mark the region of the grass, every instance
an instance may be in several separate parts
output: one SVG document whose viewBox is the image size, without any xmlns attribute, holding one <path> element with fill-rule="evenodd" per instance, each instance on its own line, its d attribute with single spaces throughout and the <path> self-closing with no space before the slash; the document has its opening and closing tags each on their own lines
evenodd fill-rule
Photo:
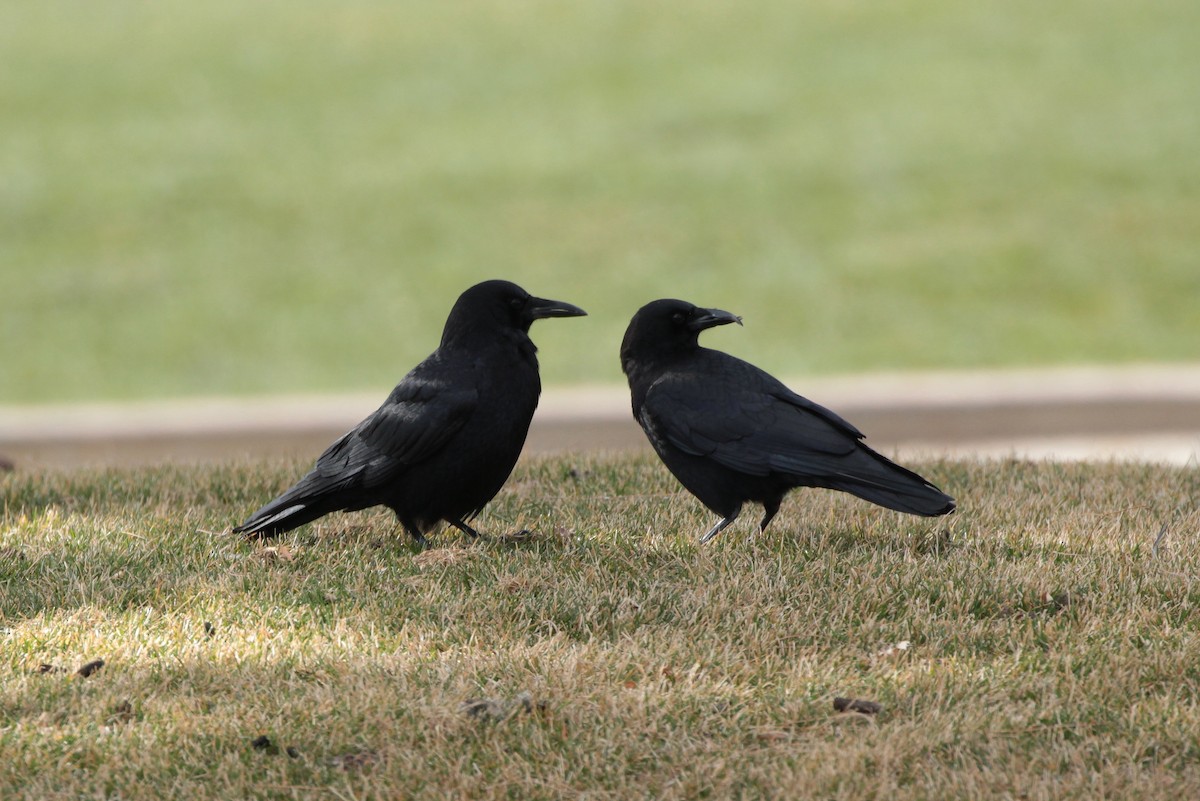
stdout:
<svg viewBox="0 0 1200 801">
<path fill-rule="evenodd" d="M 830 492 L 794 495 L 766 537 L 753 537 L 746 519 L 705 549 L 694 543 L 711 518 L 647 456 L 527 460 L 478 522 L 494 534 L 527 526 L 535 535 L 470 544 L 447 532 L 425 553 L 408 547 L 382 512 L 334 517 L 263 548 L 223 532 L 296 474 L 294 464 L 9 475 L 0 479 L 0 794 L 7 798 L 727 798 L 1187 798 L 1200 793 L 1200 646 L 1196 469 L 1104 464 L 936 462 L 919 467 L 960 498 L 960 514 L 936 522 L 903 517 Z M 833 711 L 839 695 L 881 703 L 877 716 Z M 72 672 L 95 658 L 106 664 L 87 679 Z"/>
<path fill-rule="evenodd" d="M 637 2 L 273 3 L 48 0 L 0 5 L 0 337 L 0 402 L 384 388 L 433 348 L 452 298 L 477 279 L 500 276 L 589 308 L 592 318 L 538 329 L 548 382 L 619 381 L 616 346 L 633 309 L 654 297 L 679 296 L 742 313 L 749 327 L 719 340 L 777 373 L 1097 361 L 1196 359 L 1200 185 L 1200 50 L 1193 46 L 1200 8 L 1193 0 L 980 4 L 919 0 L 869 8 L 837 2 Z"/>
</svg>

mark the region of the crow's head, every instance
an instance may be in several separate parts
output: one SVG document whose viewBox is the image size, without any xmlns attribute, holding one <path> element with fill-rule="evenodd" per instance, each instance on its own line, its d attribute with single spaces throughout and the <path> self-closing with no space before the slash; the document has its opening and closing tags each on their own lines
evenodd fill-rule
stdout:
<svg viewBox="0 0 1200 801">
<path fill-rule="evenodd" d="M 534 297 L 518 285 L 505 280 L 489 280 L 473 286 L 462 293 L 450 312 L 442 342 L 460 332 L 479 330 L 515 330 L 527 333 L 534 320 L 550 317 L 585 316 L 586 312 L 580 308 L 565 302 Z"/>
<path fill-rule="evenodd" d="M 643 306 L 633 317 L 626 331 L 621 348 L 622 362 L 628 374 L 629 361 L 646 360 L 689 352 L 698 347 L 698 337 L 700 332 L 712 327 L 734 323 L 741 324 L 741 318 L 725 310 L 698 307 L 685 301 L 673 299 L 660 299 Z"/>
</svg>

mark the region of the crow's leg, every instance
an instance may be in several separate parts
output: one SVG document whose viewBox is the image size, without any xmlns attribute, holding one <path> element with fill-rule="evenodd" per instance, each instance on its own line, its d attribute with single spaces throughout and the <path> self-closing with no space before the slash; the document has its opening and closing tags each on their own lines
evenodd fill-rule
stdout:
<svg viewBox="0 0 1200 801">
<path fill-rule="evenodd" d="M 779 511 L 782 499 L 781 497 L 778 498 L 771 498 L 763 501 L 764 511 L 764 516 L 759 525 L 759 533 L 762 534 Z"/>
<path fill-rule="evenodd" d="M 724 517 L 706 533 L 700 538 L 699 543 L 702 544 L 706 543 L 712 539 L 737 519 L 740 513 L 740 506 L 735 508 L 732 512 Z"/>
<path fill-rule="evenodd" d="M 409 534 L 415 543 L 421 548 L 425 548 L 429 547 L 429 542 L 424 536 L 419 527 L 412 522 L 401 519 L 397 516 L 402 528 Z"/>
<path fill-rule="evenodd" d="M 462 520 L 458 519 L 449 519 L 448 522 L 456 528 L 468 535 L 472 540 L 477 540 L 480 536 L 478 532 Z"/>
</svg>

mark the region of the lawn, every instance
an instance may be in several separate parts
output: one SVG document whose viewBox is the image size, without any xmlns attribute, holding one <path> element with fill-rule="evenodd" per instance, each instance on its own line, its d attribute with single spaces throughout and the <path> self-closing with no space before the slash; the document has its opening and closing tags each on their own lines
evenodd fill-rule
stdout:
<svg viewBox="0 0 1200 801">
<path fill-rule="evenodd" d="M 301 0 L 285 3 L 48 0 L 0 5 L 0 403 L 205 394 L 385 389 L 435 345 L 445 313 L 460 290 L 481 278 L 510 277 L 538 294 L 576 302 L 593 312 L 588 320 L 536 328 L 548 383 L 620 380 L 615 350 L 634 308 L 654 297 L 677 296 L 742 313 L 748 328 L 714 339 L 778 373 L 1197 358 L 1200 231 L 1199 5 L 1192 0 L 969 4 L 924 0 L 887 4 L 764 2 L 554 3 L 543 0 L 384 3 Z"/>
<path fill-rule="evenodd" d="M 794 493 L 768 534 L 757 537 L 748 518 L 702 549 L 694 541 L 712 520 L 650 456 L 527 459 L 477 522 L 494 537 L 475 545 L 444 531 L 427 551 L 412 549 L 383 512 L 335 516 L 267 545 L 242 542 L 227 529 L 295 476 L 301 465 L 283 463 L 71 473 L 11 473 L 0 478 L 0 794 L 6 799 L 78 798 L 758 798 L 1200 798 L 1200 557 L 1197 470 L 1138 465 L 942 461 L 915 466 L 960 499 L 959 514 L 932 521 L 904 517 L 836 493 Z M 875 713 L 835 712 L 837 697 L 875 702 Z"/>
</svg>

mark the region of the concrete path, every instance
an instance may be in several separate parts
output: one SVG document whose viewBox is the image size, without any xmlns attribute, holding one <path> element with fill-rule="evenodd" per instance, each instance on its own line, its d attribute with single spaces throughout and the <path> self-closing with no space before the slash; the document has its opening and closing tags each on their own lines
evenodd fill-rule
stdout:
<svg viewBox="0 0 1200 801">
<path fill-rule="evenodd" d="M 1126 367 L 880 374 L 794 379 L 786 382 L 798 392 L 839 412 L 866 433 L 868 443 L 884 453 L 909 458 L 934 455 L 1081 459 L 1134 459 L 1197 466 L 1200 452 L 1200 365 L 1148 365 Z M 314 458 L 334 439 L 376 408 L 390 387 L 376 393 L 341 396 L 193 399 L 150 403 L 58 405 L 30 407 L 0 406 L 0 456 L 22 469 L 92 465 L 245 460 L 282 456 Z M 622 386 L 550 388 L 544 394 L 530 433 L 526 453 L 647 448 L 644 437 L 630 416 L 628 390 Z"/>
</svg>

